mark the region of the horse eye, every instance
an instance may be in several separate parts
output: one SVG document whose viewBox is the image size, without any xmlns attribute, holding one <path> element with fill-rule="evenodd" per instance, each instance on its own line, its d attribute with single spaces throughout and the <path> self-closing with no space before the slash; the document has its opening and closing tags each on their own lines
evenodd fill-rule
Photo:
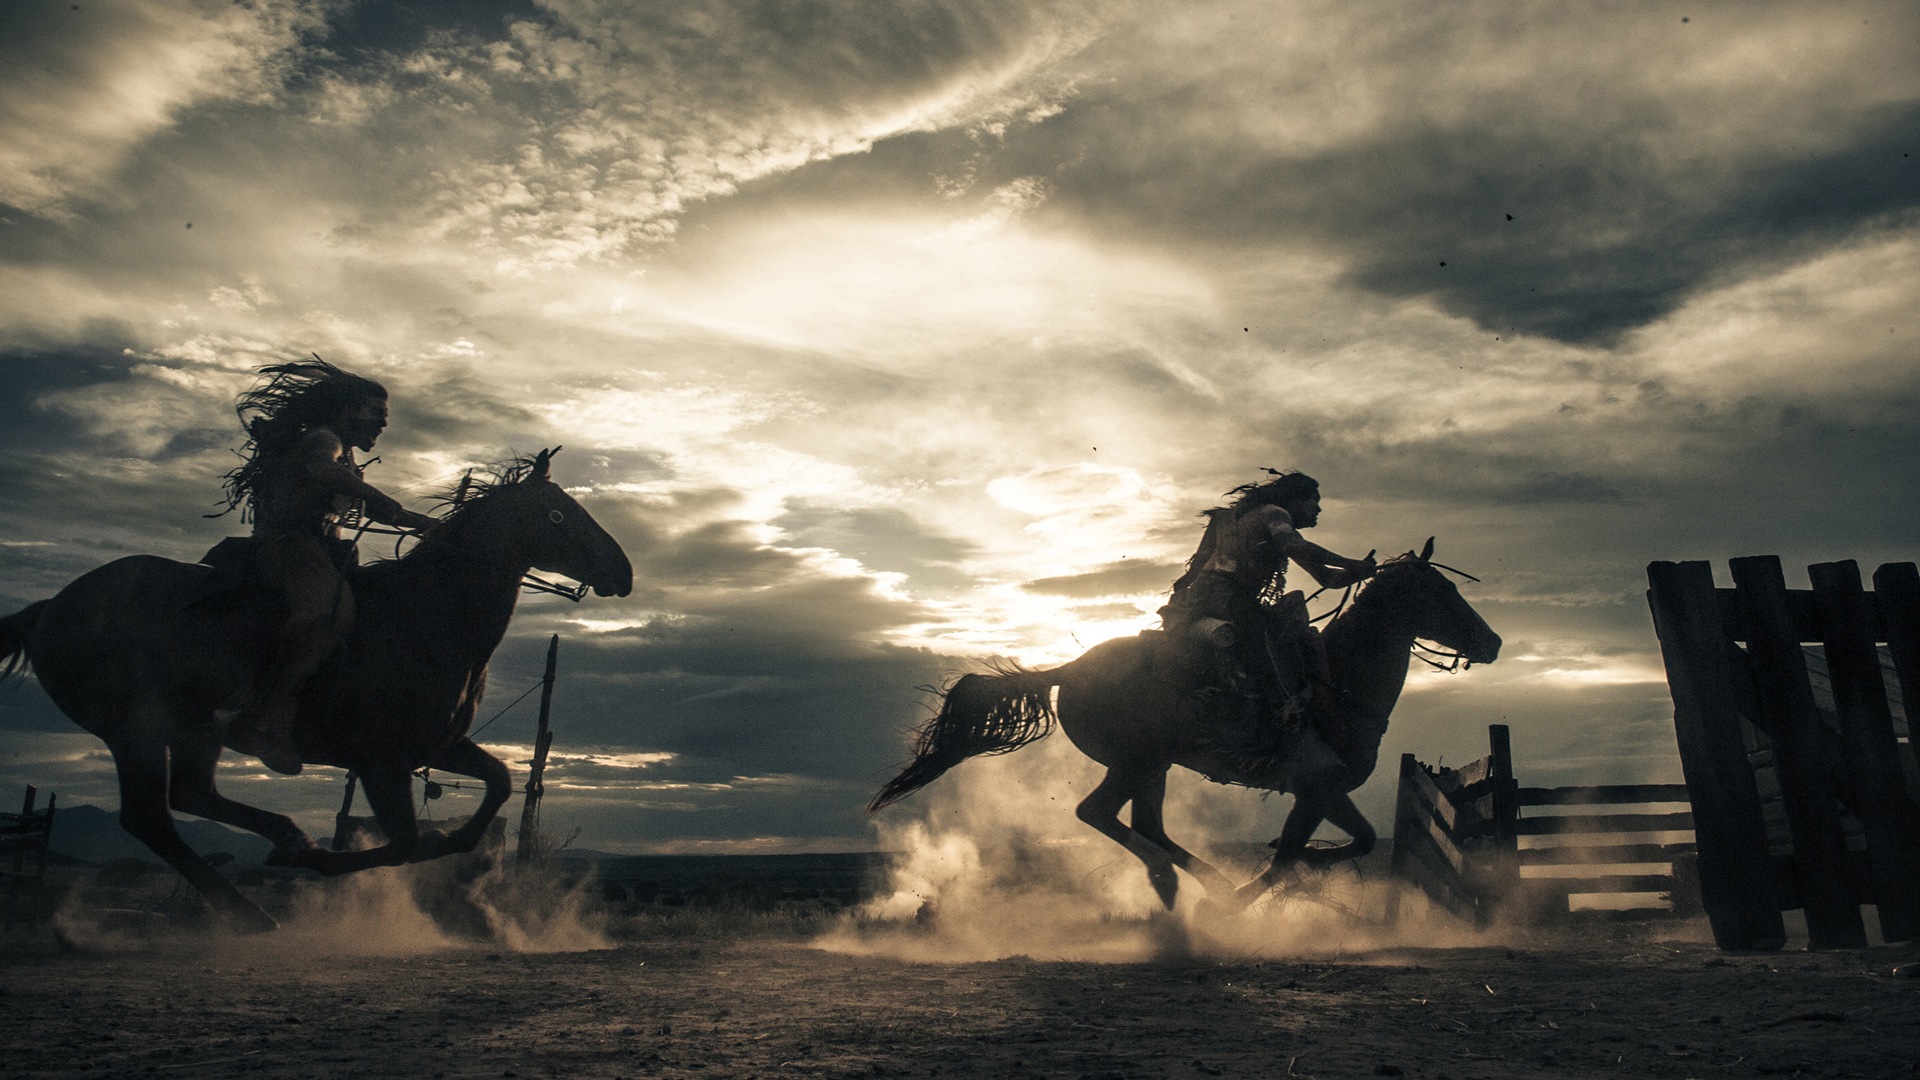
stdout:
<svg viewBox="0 0 1920 1080">
<path fill-rule="evenodd" d="M 562 523 L 564 519 L 564 514 L 560 511 L 556 509 L 550 510 L 548 516 L 551 521 L 556 524 Z"/>
</svg>

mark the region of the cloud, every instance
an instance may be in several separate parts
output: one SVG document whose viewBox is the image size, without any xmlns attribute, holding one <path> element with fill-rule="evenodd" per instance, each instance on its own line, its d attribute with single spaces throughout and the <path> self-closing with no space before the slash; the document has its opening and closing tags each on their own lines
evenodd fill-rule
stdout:
<svg viewBox="0 0 1920 1080">
<path fill-rule="evenodd" d="M 0 203 L 34 214 L 69 215 L 75 200 L 98 195 L 132 148 L 158 134 L 189 108 L 224 102 L 262 103 L 271 98 L 291 69 L 303 34 L 319 29 L 321 13 L 313 7 L 287 2 L 227 4 L 185 0 L 139 0 L 83 8 L 49 4 L 9 5 L 0 16 L 0 176 Z"/>
<path fill-rule="evenodd" d="M 1165 590 L 1182 571 L 1182 564 L 1142 560 L 1120 562 L 1085 573 L 1037 579 L 1023 583 L 1022 588 L 1032 592 L 1079 598 L 1094 598 Z"/>
<path fill-rule="evenodd" d="M 1857 227 L 1920 207 L 1920 179 L 1903 156 L 1919 124 L 1912 10 L 1883 4 L 1850 9 L 1719 7 L 1684 24 L 1652 9 L 1573 5 L 1548 12 L 1495 5 L 1444 15 L 1341 5 L 1297 5 L 1284 11 L 1221 3 L 1136 21 L 1108 37 L 1086 63 L 1126 77 L 1086 80 L 1082 93 L 1042 127 L 1013 134 L 1003 169 L 1029 172 L 1050 158 L 1054 208 L 1124 221 L 1210 245 L 1235 246 L 1254 240 L 1310 246 L 1354 284 L 1390 297 L 1424 298 L 1495 333 L 1535 335 L 1572 343 L 1604 343 L 1673 311 L 1697 291 L 1792 259 Z M 1785 144 L 1779 130 L 1804 133 Z"/>
<path fill-rule="evenodd" d="M 1424 757 L 1469 755 L 1491 715 L 1511 716 L 1539 769 L 1653 768 L 1661 753 L 1656 651 L 1641 594 L 1648 560 L 1777 552 L 1788 562 L 1911 559 L 1920 446 L 1912 303 L 1920 272 L 1909 151 L 1920 85 L 1907 6 L 1691 5 L 1686 25 L 1664 9 L 1582 4 L 1447 9 L 1212 1 L 1186 5 L 400 4 L 308 7 L 159 5 L 9 14 L 1 167 L 0 268 L 0 599 L 22 605 L 124 552 L 191 558 L 241 523 L 207 519 L 239 438 L 231 401 L 259 364 L 315 352 L 387 383 L 396 413 L 370 480 L 416 505 L 478 463 L 564 443 L 555 473 L 633 554 L 637 590 L 627 599 L 527 597 L 494 665 L 496 712 L 537 680 L 547 634 L 565 640 L 555 715 L 573 782 L 549 808 L 644 844 L 857 842 L 858 808 L 919 714 L 915 688 L 990 654 L 1049 664 L 1141 627 L 1199 537 L 1198 512 L 1265 466 L 1306 468 L 1326 485 L 1327 512 L 1313 539 L 1345 554 L 1405 551 L 1438 534 L 1440 558 L 1484 579 L 1462 590 L 1510 641 L 1510 662 L 1451 681 L 1417 675 L 1393 737 Z M 31 686 L 0 694 L 10 742 L 67 730 Z M 265 784 L 243 771 L 236 789 L 323 816 L 338 787 Z M 484 737 L 527 742 L 524 701 Z"/>
</svg>

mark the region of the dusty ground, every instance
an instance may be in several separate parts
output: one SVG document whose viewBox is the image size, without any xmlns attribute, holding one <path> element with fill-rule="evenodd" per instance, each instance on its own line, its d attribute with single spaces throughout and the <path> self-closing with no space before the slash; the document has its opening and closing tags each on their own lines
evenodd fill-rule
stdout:
<svg viewBox="0 0 1920 1080">
<path fill-rule="evenodd" d="M 1158 959 L 1114 964 L 1027 957 L 968 963 L 909 961 L 913 926 L 854 941 L 867 955 L 818 948 L 787 925 L 633 923 L 633 939 L 589 951 L 531 953 L 457 942 L 397 953 L 322 944 L 295 934 L 243 939 L 168 934 L 65 952 L 45 933 L 0 944 L 0 1077 L 145 1076 L 454 1077 L 1281 1077 L 1844 1076 L 1888 1078 L 1920 1071 L 1920 980 L 1891 972 L 1920 958 L 1911 946 L 1838 953 L 1723 954 L 1699 940 L 1699 927 L 1609 927 L 1514 945 L 1389 949 L 1312 960 L 1182 954 L 1171 931 Z"/>
</svg>

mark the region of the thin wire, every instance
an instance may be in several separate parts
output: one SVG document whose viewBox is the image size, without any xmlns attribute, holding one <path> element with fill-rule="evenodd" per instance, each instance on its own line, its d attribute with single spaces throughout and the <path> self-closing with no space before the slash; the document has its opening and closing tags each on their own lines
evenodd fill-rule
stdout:
<svg viewBox="0 0 1920 1080">
<path fill-rule="evenodd" d="M 475 737 L 517 704 L 543 685 L 544 680 L 535 683 L 531 686 L 512 702 L 503 708 L 484 724 L 470 732 L 467 737 L 471 739 Z"/>
</svg>

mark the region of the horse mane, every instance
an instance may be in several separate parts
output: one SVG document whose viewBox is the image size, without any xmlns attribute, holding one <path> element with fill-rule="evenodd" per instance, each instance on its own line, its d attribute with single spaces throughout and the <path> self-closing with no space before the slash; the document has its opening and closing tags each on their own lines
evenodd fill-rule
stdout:
<svg viewBox="0 0 1920 1080">
<path fill-rule="evenodd" d="M 533 473 L 538 464 L 537 457 L 523 455 L 478 466 L 468 471 L 459 482 L 426 496 L 444 513 L 435 516 L 450 518 L 467 504 L 522 482 Z"/>
<path fill-rule="evenodd" d="M 535 472 L 539 464 L 538 455 L 528 456 L 522 455 L 476 466 L 463 475 L 461 480 L 443 489 L 429 493 L 424 497 L 437 508 L 434 515 L 441 523 L 406 555 L 367 562 L 358 567 L 356 573 L 371 580 L 391 572 L 415 552 L 425 547 L 430 550 L 437 546 L 429 542 L 432 536 L 449 528 L 468 510 L 496 494 L 519 485 Z"/>
</svg>

